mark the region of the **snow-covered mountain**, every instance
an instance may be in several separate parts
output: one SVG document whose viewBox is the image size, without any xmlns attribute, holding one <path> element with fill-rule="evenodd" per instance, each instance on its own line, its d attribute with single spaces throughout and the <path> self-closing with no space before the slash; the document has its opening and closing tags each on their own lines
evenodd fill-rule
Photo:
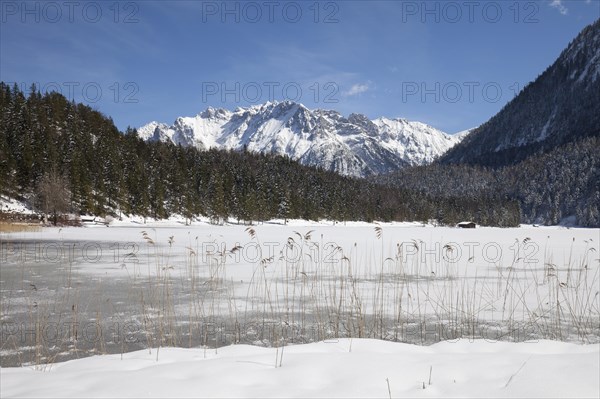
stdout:
<svg viewBox="0 0 600 399">
<path fill-rule="evenodd" d="M 193 146 L 201 150 L 213 148 L 239 150 L 246 149 L 250 151 L 285 155 L 306 165 L 317 166 L 346 175 L 361 177 L 391 172 L 406 166 L 419 165 L 429 163 L 460 141 L 465 135 L 452 136 L 423 123 L 397 119 L 379 118 L 371 121 L 364 115 L 352 114 L 346 118 L 334 110 L 310 110 L 301 104 L 288 101 L 278 102 L 269 102 L 265 104 L 233 110 L 209 108 L 194 117 L 180 117 L 170 126 L 162 123 L 152 122 L 138 129 L 139 136 L 145 140 L 170 141 L 181 146 Z"/>
</svg>

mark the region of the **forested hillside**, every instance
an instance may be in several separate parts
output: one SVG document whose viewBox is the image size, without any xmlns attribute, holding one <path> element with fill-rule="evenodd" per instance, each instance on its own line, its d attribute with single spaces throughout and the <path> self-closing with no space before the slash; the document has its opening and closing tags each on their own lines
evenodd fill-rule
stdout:
<svg viewBox="0 0 600 399">
<path fill-rule="evenodd" d="M 419 190 L 383 186 L 371 181 L 340 176 L 335 173 L 300 165 L 286 157 L 227 151 L 201 151 L 159 142 L 144 142 L 132 128 L 122 133 L 115 127 L 111 119 L 85 105 L 73 103 L 56 93 L 40 94 L 34 86 L 27 96 L 17 88 L 0 83 L 0 194 L 30 203 L 37 212 L 49 214 L 69 213 L 118 216 L 122 213 L 164 218 L 177 213 L 187 217 L 206 215 L 218 224 L 226 219 L 249 222 L 278 218 L 328 219 L 341 220 L 424 221 L 435 218 L 449 225 L 465 219 L 473 219 L 482 224 L 512 226 L 519 224 L 519 208 L 517 202 L 508 198 L 489 198 L 484 201 L 466 196 L 452 197 L 424 194 Z"/>
<path fill-rule="evenodd" d="M 441 162 L 449 164 L 466 163 L 494 167 L 499 167 L 516 164 L 533 155 L 548 153 L 563 145 L 589 137 L 600 137 L 600 18 L 588 26 L 574 39 L 553 64 L 546 69 L 539 77 L 529 84 L 497 114 L 466 137 L 463 141 L 452 148 L 441 157 Z"/>
<path fill-rule="evenodd" d="M 589 137 L 559 147 L 548 153 L 532 156 L 515 165 L 495 169 L 464 164 L 458 165 L 445 165 L 438 163 L 422 167 L 406 169 L 394 174 L 380 177 L 379 181 L 393 187 L 419 191 L 423 195 L 438 198 L 453 198 L 458 197 L 482 203 L 491 199 L 498 201 L 509 198 L 519 201 L 522 223 L 558 224 L 563 218 L 574 216 L 578 225 L 593 227 L 600 227 L 600 150 L 600 137 Z"/>
</svg>

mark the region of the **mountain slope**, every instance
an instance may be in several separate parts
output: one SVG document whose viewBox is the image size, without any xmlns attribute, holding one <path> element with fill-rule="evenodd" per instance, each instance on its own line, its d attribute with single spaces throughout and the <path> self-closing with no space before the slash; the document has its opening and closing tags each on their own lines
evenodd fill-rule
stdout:
<svg viewBox="0 0 600 399">
<path fill-rule="evenodd" d="M 600 135 L 600 19 L 584 29 L 569 45 L 554 63 L 488 122 L 476 129 L 458 145 L 451 149 L 439 160 L 443 163 L 469 163 L 497 167 L 516 163 L 535 153 L 545 153 L 561 145 L 586 137 Z"/>
<path fill-rule="evenodd" d="M 381 118 L 371 121 L 365 115 L 353 114 L 346 118 L 337 112 L 328 110 L 310 110 L 298 103 L 284 101 L 267 103 L 247 108 L 239 108 L 234 111 L 210 108 L 193 117 L 180 117 L 170 126 L 156 122 L 152 122 L 138 129 L 139 136 L 146 141 L 172 142 L 176 144 L 206 150 L 211 148 L 239 150 L 285 155 L 308 166 L 316 166 L 345 175 L 361 177 L 391 172 L 406 166 L 421 165 L 431 162 L 457 143 L 464 136 L 451 136 L 421 122 L 410 122 L 404 119 L 393 119 Z"/>
</svg>

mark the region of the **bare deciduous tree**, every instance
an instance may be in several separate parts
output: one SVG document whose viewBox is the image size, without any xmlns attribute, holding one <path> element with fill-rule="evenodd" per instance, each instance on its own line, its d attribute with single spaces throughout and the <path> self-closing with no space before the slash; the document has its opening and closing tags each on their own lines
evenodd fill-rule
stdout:
<svg viewBox="0 0 600 399">
<path fill-rule="evenodd" d="M 58 216 L 69 211 L 71 193 L 70 192 L 68 179 L 54 170 L 45 174 L 42 178 L 38 186 L 37 199 L 38 205 L 46 215 L 51 215 L 53 224 L 56 225 L 58 220 Z"/>
</svg>

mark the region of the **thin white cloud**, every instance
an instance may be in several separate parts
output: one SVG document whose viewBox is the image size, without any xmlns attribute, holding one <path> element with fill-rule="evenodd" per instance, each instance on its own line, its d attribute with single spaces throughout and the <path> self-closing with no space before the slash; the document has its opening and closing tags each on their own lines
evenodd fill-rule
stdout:
<svg viewBox="0 0 600 399">
<path fill-rule="evenodd" d="M 562 0 L 552 0 L 550 4 L 550 6 L 557 9 L 562 15 L 566 15 L 568 13 L 568 9 L 564 5 L 562 2 Z"/>
<path fill-rule="evenodd" d="M 369 90 L 369 85 L 367 84 L 354 84 L 349 90 L 342 93 L 346 96 L 354 96 L 365 92 Z"/>
</svg>

